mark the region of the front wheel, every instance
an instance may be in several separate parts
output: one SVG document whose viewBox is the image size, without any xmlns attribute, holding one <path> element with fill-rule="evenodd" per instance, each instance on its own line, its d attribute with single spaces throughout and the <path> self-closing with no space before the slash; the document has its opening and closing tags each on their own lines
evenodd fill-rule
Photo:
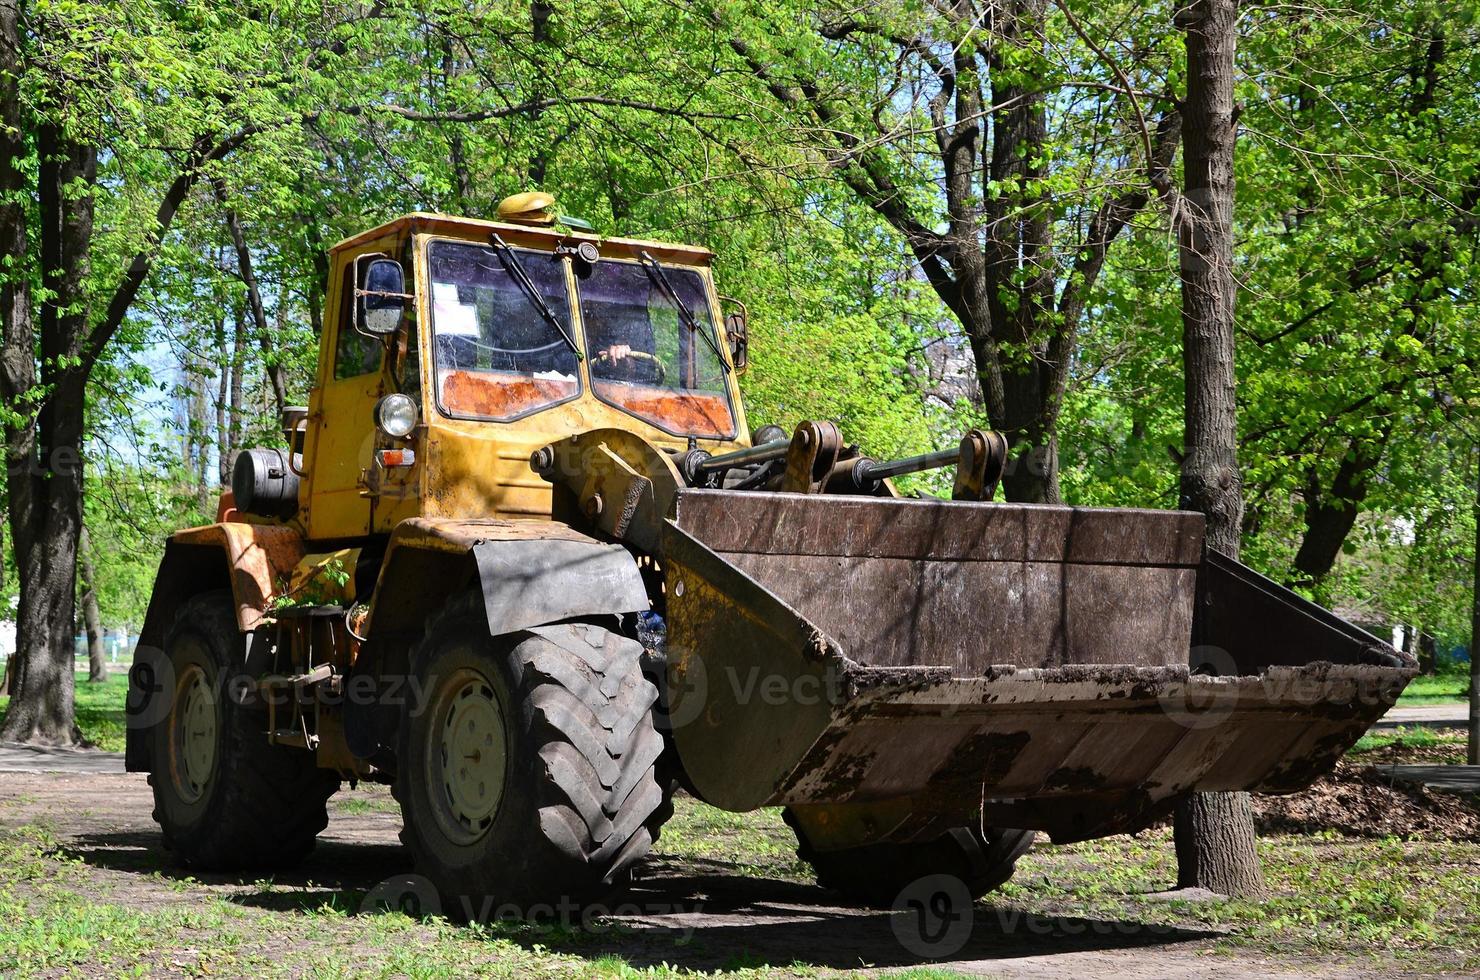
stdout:
<svg viewBox="0 0 1480 980">
<path fill-rule="evenodd" d="M 232 680 L 240 682 L 242 637 L 238 630 L 230 592 L 216 592 L 197 596 L 183 603 L 164 641 L 171 677 L 169 714 L 152 730 L 154 768 L 149 777 L 155 801 L 154 818 L 162 828 L 165 845 L 186 865 L 204 870 L 284 869 L 299 863 L 313 848 L 316 836 L 327 824 L 326 801 L 340 783 L 335 772 L 318 768 L 312 752 L 268 743 L 266 713 L 240 704 L 232 695 Z"/>
<path fill-rule="evenodd" d="M 813 867 L 818 884 L 861 904 L 873 907 L 890 907 L 905 888 L 922 877 L 945 874 L 961 880 L 973 901 L 1000 886 L 1012 876 L 1017 860 L 1031 847 L 1036 835 L 1032 830 L 989 828 L 984 832 L 974 827 L 957 827 L 933 841 L 904 843 L 886 842 L 832 851 L 819 851 L 811 845 L 800 822 L 789 808 L 782 814 L 798 838 L 797 856 Z"/>
<path fill-rule="evenodd" d="M 538 627 L 504 637 L 490 637 L 481 596 L 474 593 L 455 600 L 431 622 L 411 661 L 426 703 L 406 706 L 400 729 L 395 790 L 405 820 L 401 838 L 412 852 L 418 869 L 438 888 L 443 912 L 460 919 L 526 913 L 533 902 L 584 901 L 617 882 L 647 852 L 668 809 L 653 770 L 664 745 L 651 716 L 658 691 L 640 672 L 641 645 L 619 633 L 588 622 Z"/>
</svg>

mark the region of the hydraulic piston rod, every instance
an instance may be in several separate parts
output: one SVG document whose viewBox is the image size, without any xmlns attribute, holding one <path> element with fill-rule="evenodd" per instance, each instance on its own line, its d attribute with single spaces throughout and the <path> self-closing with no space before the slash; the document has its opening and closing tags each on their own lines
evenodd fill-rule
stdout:
<svg viewBox="0 0 1480 980">
<path fill-rule="evenodd" d="M 711 472 L 720 471 L 760 462 L 766 462 L 785 457 L 791 444 L 791 438 L 781 438 L 755 446 L 709 457 L 698 464 L 697 469 L 701 472 Z"/>
<path fill-rule="evenodd" d="M 862 460 L 858 475 L 862 480 L 876 482 L 880 480 L 956 464 L 961 456 L 958 447 L 887 462 L 877 462 L 870 460 Z"/>
<path fill-rule="evenodd" d="M 952 495 L 956 500 L 990 500 L 1001 477 L 1007 458 L 1007 442 L 1000 434 L 982 430 L 970 430 L 963 437 L 960 446 L 893 461 L 879 462 L 866 457 L 839 463 L 830 475 L 829 485 L 836 492 L 874 493 L 885 479 L 953 465 L 957 470 Z"/>
</svg>

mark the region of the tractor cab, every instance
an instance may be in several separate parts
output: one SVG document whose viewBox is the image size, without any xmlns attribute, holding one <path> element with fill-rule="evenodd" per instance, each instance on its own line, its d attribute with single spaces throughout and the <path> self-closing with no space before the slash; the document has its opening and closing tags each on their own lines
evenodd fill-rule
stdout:
<svg viewBox="0 0 1480 980">
<path fill-rule="evenodd" d="M 331 286 L 320 352 L 320 374 L 302 423 L 301 515 L 309 540 L 336 540 L 389 532 L 407 517 L 550 517 L 552 487 L 529 470 L 530 455 L 538 448 L 592 428 L 630 429 L 657 446 L 677 451 L 697 445 L 714 452 L 749 444 L 737 378 L 745 363 L 744 314 L 724 318 L 711 273 L 712 254 L 703 248 L 597 236 L 558 225 L 548 195 L 520 195 L 501 204 L 499 222 L 413 213 L 341 242 L 331 250 Z"/>
</svg>

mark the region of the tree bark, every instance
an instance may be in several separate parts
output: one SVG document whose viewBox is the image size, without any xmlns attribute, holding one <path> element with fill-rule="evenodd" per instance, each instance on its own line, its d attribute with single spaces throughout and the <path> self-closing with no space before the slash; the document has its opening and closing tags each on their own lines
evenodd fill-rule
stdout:
<svg viewBox="0 0 1480 980">
<path fill-rule="evenodd" d="M 454 124 L 448 128 L 449 164 L 452 174 L 455 197 L 452 203 L 456 213 L 467 213 L 471 208 L 472 184 L 470 177 L 462 125 Z M 444 37 L 442 44 L 442 93 L 446 93 L 458 71 L 458 66 L 450 37 Z M 537 31 L 543 26 L 536 16 L 536 42 L 542 41 Z"/>
<path fill-rule="evenodd" d="M 212 513 L 211 488 L 209 483 L 211 431 L 214 425 L 211 412 L 209 384 L 211 380 L 210 372 L 213 366 L 204 356 L 192 356 L 191 372 L 194 376 L 189 405 L 189 437 L 193 450 L 195 487 L 197 500 L 197 509 L 202 513 Z"/>
<path fill-rule="evenodd" d="M 18 395 L 31 386 L 34 375 L 33 343 L 28 253 L 27 180 L 23 165 L 27 152 L 22 124 L 18 81 L 24 71 L 20 55 L 22 41 L 16 0 L 0 0 L 0 255 L 14 257 L 10 266 L 0 266 L 0 328 L 3 332 L 3 343 L 0 347 L 0 391 L 7 407 L 18 405 Z M 23 452 L 17 456 L 19 431 L 6 427 L 7 473 L 26 460 Z M 15 668 L 22 654 L 18 636 L 15 652 L 8 658 L 0 692 L 10 696 Z M 26 502 L 12 496 L 6 518 L 11 521 Z"/>
<path fill-rule="evenodd" d="M 217 474 L 218 487 L 225 488 L 229 481 L 228 467 L 230 448 L 230 389 L 233 373 L 234 345 L 228 345 L 226 335 L 227 311 L 223 303 L 218 310 L 215 341 L 219 352 L 217 382 L 214 401 L 215 417 L 215 441 L 217 448 Z M 235 317 L 235 323 L 240 324 L 240 317 Z"/>
<path fill-rule="evenodd" d="M 1234 199 L 1234 84 L 1237 0 L 1197 0 L 1177 13 L 1177 25 L 1186 32 L 1188 91 L 1183 110 L 1185 192 L 1177 207 L 1182 296 L 1184 373 L 1186 388 L 1184 411 L 1185 453 L 1181 474 L 1182 507 L 1206 514 L 1208 546 L 1232 557 L 1238 556 L 1243 504 L 1237 454 L 1234 347 L 1233 203 Z M 1194 794 L 1179 804 L 1174 823 L 1179 888 L 1200 887 L 1225 895 L 1246 896 L 1262 894 L 1264 883 L 1256 848 L 1250 799 L 1247 793 Z"/>
<path fill-rule="evenodd" d="M 1332 569 L 1356 521 L 1369 489 L 1369 479 L 1383 460 L 1386 441 L 1385 434 L 1383 439 L 1372 444 L 1353 445 L 1340 465 L 1329 489 L 1322 488 L 1317 465 L 1312 464 L 1307 473 L 1307 484 L 1303 494 L 1305 505 L 1304 521 L 1306 530 L 1293 562 L 1299 584 L 1319 583 Z"/>
<path fill-rule="evenodd" d="M 227 425 L 223 437 L 221 460 L 221 486 L 226 489 L 230 488 L 233 457 L 242 442 L 244 402 L 244 379 L 247 356 L 248 333 L 244 310 L 238 305 L 234 311 L 234 329 L 232 341 L 231 368 L 231 380 L 228 392 Z"/>
<path fill-rule="evenodd" d="M 82 577 L 82 601 L 89 656 L 89 683 L 98 683 L 107 680 L 107 669 L 103 630 L 97 594 L 97 577 L 88 532 L 85 523 L 80 530 L 78 551 Z"/>
<path fill-rule="evenodd" d="M 86 371 L 80 367 L 88 334 L 82 294 L 93 229 L 92 185 L 96 182 L 97 148 L 70 141 L 55 126 L 37 126 L 39 244 L 48 296 L 40 315 L 40 383 L 48 393 L 35 416 L 10 425 L 6 431 L 12 536 L 20 581 L 16 659 L 11 706 L 0 729 L 0 740 L 71 746 L 82 740 L 74 722 L 75 596 L 78 535 L 81 527 Z M 31 330 L 22 336 L 7 323 L 2 391 L 10 405 L 18 404 L 37 382 Z M 0 35 L 7 28 L 0 13 Z"/>
<path fill-rule="evenodd" d="M 1470 671 L 1467 759 L 1469 765 L 1480 765 L 1480 460 L 1477 460 L 1477 495 L 1474 514 L 1476 527 L 1475 536 L 1475 550 L 1472 563 L 1474 589 L 1472 607 L 1472 631 L 1469 652 Z"/>
</svg>

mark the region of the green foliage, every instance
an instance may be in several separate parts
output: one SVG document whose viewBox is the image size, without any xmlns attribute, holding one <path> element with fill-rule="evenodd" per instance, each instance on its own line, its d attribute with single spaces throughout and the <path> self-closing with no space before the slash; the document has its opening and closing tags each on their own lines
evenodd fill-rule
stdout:
<svg viewBox="0 0 1480 980">
<path fill-rule="evenodd" d="M 888 458 L 946 445 L 986 416 L 969 344 L 900 235 L 847 184 L 856 167 L 875 167 L 934 232 L 947 228 L 932 102 L 943 94 L 928 59 L 975 53 L 995 92 L 1026 80 L 1049 89 L 1043 159 L 1021 187 L 983 178 L 976 206 L 1017 194 L 1023 219 L 1053 224 L 1055 288 L 1072 284 L 1092 213 L 1111 195 L 1144 185 L 1141 123 L 1184 87 L 1182 45 L 1167 4 L 1070 4 L 1083 36 L 1056 5 L 1014 41 L 909 0 L 857 5 L 555 4 L 538 24 L 528 4 L 165 4 L 44 0 L 26 5 L 30 33 L 24 109 L 102 147 L 86 297 L 99 308 L 141 248 L 153 268 L 91 378 L 87 507 L 105 623 L 139 625 L 163 534 L 211 518 L 225 460 L 240 446 L 278 442 L 268 370 L 282 372 L 289 403 L 305 404 L 314 369 L 328 244 L 400 213 L 423 208 L 489 216 L 502 196 L 539 185 L 603 233 L 700 242 L 716 251 L 719 286 L 751 309 L 753 368 L 743 381 L 752 425 L 832 417 L 868 454 Z M 1246 502 L 1245 558 L 1262 571 L 1371 622 L 1412 622 L 1447 646 L 1467 640 L 1474 536 L 1477 232 L 1480 46 L 1475 17 L 1422 0 L 1264 7 L 1245 12 L 1239 57 L 1239 401 Z M 1063 496 L 1075 503 L 1176 507 L 1181 425 L 1180 285 L 1165 201 L 1151 200 L 1114 244 L 1086 304 L 1059 423 Z M 1358 515 L 1328 570 L 1314 576 L 1294 567 L 1316 504 L 1342 504 L 1345 492 Z M 814 87 L 834 116 L 822 135 L 745 68 L 733 41 Z M 149 249 L 161 196 L 186 172 L 196 177 L 173 223 Z M 238 221 L 263 309 L 258 324 L 227 217 Z M 947 476 L 908 480 L 908 488 L 943 493 Z M 1003 339 L 1002 357 L 1027 360 L 1028 347 Z M 1359 487 L 1339 489 L 1343 467 L 1356 468 Z M 195 146 L 224 150 L 187 167 Z M 3 598 L 13 599 L 17 582 L 8 564 Z M 903 58 L 896 38 L 922 40 Z"/>
<path fill-rule="evenodd" d="M 1410 623 L 1448 645 L 1468 642 L 1473 581 L 1477 359 L 1477 204 L 1480 200 L 1480 116 L 1473 98 L 1480 61 L 1475 20 L 1424 2 L 1399 1 L 1353 7 L 1323 4 L 1250 11 L 1240 44 L 1238 179 L 1238 397 L 1246 510 L 1243 561 L 1367 623 Z M 1112 256 L 1064 418 L 1065 495 L 1084 502 L 1173 506 L 1178 498 L 1175 453 L 1182 452 L 1180 314 L 1175 260 L 1164 229 L 1141 234 Z M 1320 523 L 1348 507 L 1347 529 L 1323 535 Z"/>
</svg>

